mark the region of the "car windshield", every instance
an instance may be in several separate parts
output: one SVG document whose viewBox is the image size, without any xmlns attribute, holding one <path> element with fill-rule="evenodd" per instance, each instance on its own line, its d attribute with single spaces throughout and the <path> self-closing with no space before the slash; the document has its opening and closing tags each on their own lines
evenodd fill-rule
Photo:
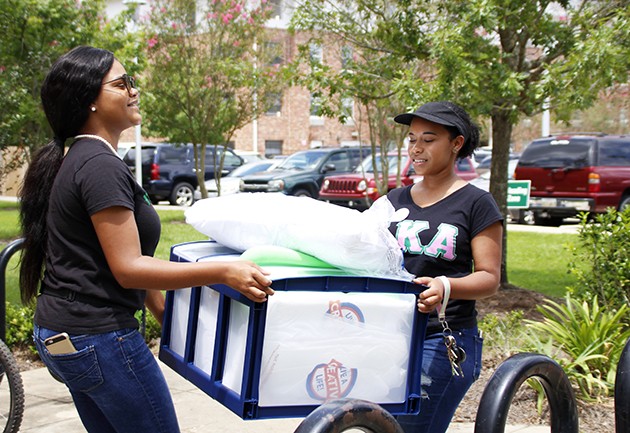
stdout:
<svg viewBox="0 0 630 433">
<path fill-rule="evenodd" d="M 374 173 L 374 169 L 373 160 L 371 156 L 367 156 L 363 161 L 355 170 L 355 172 L 360 173 Z M 398 164 L 399 160 L 397 154 L 387 155 L 388 175 L 396 175 L 398 170 Z M 383 167 L 383 163 L 381 155 L 375 155 L 376 165 L 378 172 L 382 171 Z M 404 155 L 401 159 L 405 160 Z"/>
<path fill-rule="evenodd" d="M 283 160 L 277 167 L 279 169 L 290 170 L 295 169 L 300 170 L 304 170 L 316 168 L 321 161 L 329 153 L 325 152 L 309 151 L 305 151 L 303 152 L 299 152 L 292 155 Z"/>
<path fill-rule="evenodd" d="M 525 150 L 519 160 L 519 165 L 524 166 L 531 166 L 547 168 L 574 168 L 588 166 L 590 151 L 594 144 L 594 140 L 590 139 L 555 139 L 533 141 Z"/>
<path fill-rule="evenodd" d="M 243 176 L 267 170 L 274 162 L 270 160 L 271 161 L 266 161 L 247 163 L 233 170 L 227 177 L 243 177 Z"/>
</svg>

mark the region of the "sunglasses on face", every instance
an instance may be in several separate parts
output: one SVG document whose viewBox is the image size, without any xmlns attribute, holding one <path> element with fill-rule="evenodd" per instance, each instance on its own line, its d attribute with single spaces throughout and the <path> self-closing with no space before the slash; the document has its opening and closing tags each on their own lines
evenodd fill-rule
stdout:
<svg viewBox="0 0 630 433">
<path fill-rule="evenodd" d="M 132 93 L 132 89 L 136 89 L 136 86 L 135 79 L 127 74 L 124 74 L 120 76 L 108 81 L 104 83 L 102 83 L 103 86 L 110 83 L 121 80 L 124 84 L 129 96 L 133 96 Z"/>
</svg>

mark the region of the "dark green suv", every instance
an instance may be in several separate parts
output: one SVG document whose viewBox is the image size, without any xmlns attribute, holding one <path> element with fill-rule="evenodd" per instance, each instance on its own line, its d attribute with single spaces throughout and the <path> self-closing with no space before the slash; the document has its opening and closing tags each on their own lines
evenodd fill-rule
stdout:
<svg viewBox="0 0 630 433">
<path fill-rule="evenodd" d="M 142 143 L 142 185 L 154 204 L 162 200 L 168 200 L 171 205 L 190 206 L 194 201 L 194 192 L 198 185 L 194 161 L 194 150 L 192 144 L 182 145 L 177 145 L 166 143 Z M 204 180 L 217 179 L 220 158 L 224 158 L 220 177 L 225 176 L 238 167 L 244 164 L 244 160 L 231 149 L 222 146 L 206 145 Z M 132 146 L 126 153 L 123 159 L 131 169 L 135 172 L 136 148 Z"/>
<path fill-rule="evenodd" d="M 371 148 L 357 147 L 345 147 L 341 148 L 320 148 L 296 152 L 285 159 L 273 170 L 247 176 L 241 179 L 240 192 L 280 192 L 288 195 L 318 198 L 321 186 L 326 175 L 332 173 L 347 173 L 353 171 L 361 162 L 367 156 L 371 153 Z"/>
</svg>

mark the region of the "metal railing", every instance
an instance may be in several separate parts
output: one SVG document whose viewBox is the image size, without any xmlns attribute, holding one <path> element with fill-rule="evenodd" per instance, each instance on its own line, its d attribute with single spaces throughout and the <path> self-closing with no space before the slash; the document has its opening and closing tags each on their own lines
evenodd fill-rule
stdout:
<svg viewBox="0 0 630 433">
<path fill-rule="evenodd" d="M 0 337 L 2 341 L 6 341 L 6 271 L 9 261 L 13 254 L 23 247 L 24 239 L 20 238 L 13 241 L 6 246 L 0 253 Z"/>
</svg>

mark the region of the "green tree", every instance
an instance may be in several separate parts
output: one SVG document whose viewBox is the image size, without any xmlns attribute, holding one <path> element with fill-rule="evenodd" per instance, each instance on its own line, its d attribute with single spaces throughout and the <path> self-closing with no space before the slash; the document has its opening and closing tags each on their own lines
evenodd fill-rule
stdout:
<svg viewBox="0 0 630 433">
<path fill-rule="evenodd" d="M 291 31 L 296 32 L 305 32 L 309 35 L 308 42 L 299 47 L 299 61 L 307 66 L 298 82 L 310 90 L 319 100 L 320 115 L 336 117 L 343 122 L 350 116 L 343 103 L 350 97 L 358 107 L 351 116 L 357 125 L 367 125 L 367 133 L 359 126 L 361 141 L 369 142 L 372 149 L 373 166 L 378 189 L 381 194 L 387 193 L 388 184 L 386 175 L 379 179 L 378 173 L 389 173 L 388 158 L 381 158 L 382 166 L 377 166 L 375 157 L 379 153 L 384 154 L 392 150 L 403 151 L 406 129 L 393 122 L 392 115 L 404 111 L 406 102 L 397 87 L 400 72 L 414 63 L 406 61 L 407 53 L 396 44 L 396 39 L 401 37 L 413 39 L 414 35 L 403 35 L 400 31 L 392 32 L 391 22 L 397 23 L 408 19 L 406 9 L 390 7 L 391 2 L 384 0 L 349 2 L 323 1 L 299 1 L 291 23 Z M 326 54 L 326 61 L 322 62 L 310 53 L 313 46 L 320 46 Z M 336 64 L 334 60 L 339 58 L 341 65 Z"/>
<path fill-rule="evenodd" d="M 465 107 L 471 112 L 492 119 L 491 133 L 493 148 L 490 189 L 504 215 L 507 214 L 507 190 L 508 158 L 513 127 L 521 116 L 529 116 L 543 111 L 547 100 L 551 110 L 562 119 L 567 119 L 571 112 L 592 105 L 601 90 L 617 83 L 626 83 L 628 79 L 629 61 L 628 55 L 630 6 L 627 0 L 610 1 L 584 0 L 579 1 L 519 0 L 443 0 L 439 2 L 402 0 L 391 2 L 360 0 L 344 3 L 344 9 L 351 13 L 341 13 L 333 0 L 304 0 L 299 7 L 301 12 L 295 17 L 302 26 L 315 28 L 323 22 L 322 13 L 329 17 L 323 30 L 346 35 L 362 35 L 361 28 L 377 31 L 383 44 L 378 50 L 396 58 L 398 70 L 373 71 L 377 76 L 391 77 L 399 99 L 410 109 L 433 99 L 451 99 Z M 375 49 L 371 39 L 361 39 L 356 42 L 357 50 L 368 51 Z M 502 283 L 507 283 L 506 257 L 504 253 Z M 353 20 L 354 11 L 365 13 L 360 23 Z M 309 22 L 307 17 L 319 17 Z"/>
<path fill-rule="evenodd" d="M 0 96 L 0 148 L 6 156 L 4 149 L 10 146 L 18 149 L 10 160 L 6 160 L 3 170 L 11 170 L 28 161 L 30 151 L 42 145 L 51 138 L 51 133 L 40 105 L 40 91 L 43 80 L 51 64 L 61 55 L 77 45 L 89 44 L 112 50 L 123 63 L 138 65 L 137 55 L 132 53 L 136 43 L 127 30 L 125 22 L 129 19 L 129 13 L 109 21 L 104 18 L 104 0 L 91 1 L 61 0 L 48 1 L 34 0 L 0 0 Z M 135 72 L 132 65 L 131 73 Z"/>
<path fill-rule="evenodd" d="M 195 3 L 188 0 L 156 0 L 144 25 L 148 65 L 146 76 L 144 108 L 147 113 L 144 124 L 152 134 L 163 137 L 174 143 L 194 143 L 196 173 L 203 197 L 207 197 L 204 183 L 205 145 L 227 144 L 235 131 L 251 121 L 270 106 L 286 84 L 284 80 L 283 47 L 274 42 L 272 31 L 264 27 L 272 11 L 264 4 L 255 8 L 246 7 L 246 1 L 211 0 Z M 215 172 L 219 172 L 223 161 L 215 161 Z"/>
</svg>

